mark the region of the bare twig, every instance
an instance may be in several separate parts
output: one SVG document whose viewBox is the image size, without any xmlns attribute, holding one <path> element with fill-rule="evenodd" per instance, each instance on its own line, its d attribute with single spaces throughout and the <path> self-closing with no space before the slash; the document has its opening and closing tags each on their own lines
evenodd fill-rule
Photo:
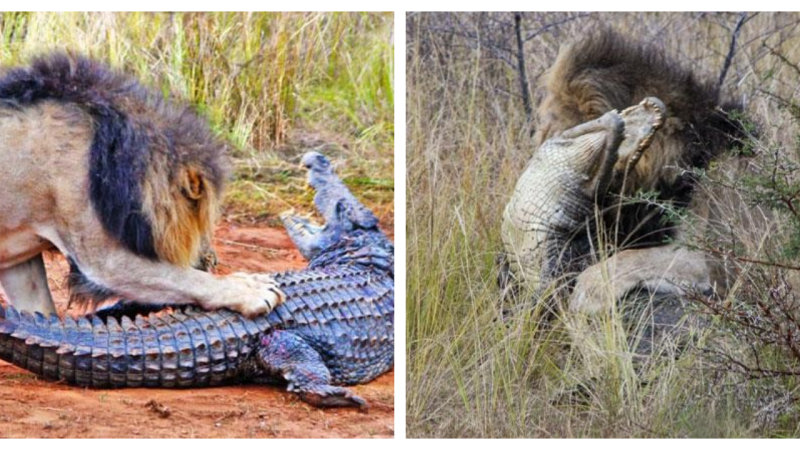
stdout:
<svg viewBox="0 0 800 450">
<path fill-rule="evenodd" d="M 789 61 L 784 55 L 768 45 L 764 41 L 763 45 L 769 52 L 771 55 L 775 56 L 791 69 L 800 77 L 800 66 L 796 63 Z"/>
<path fill-rule="evenodd" d="M 522 20 L 522 12 L 517 12 L 514 14 L 515 30 L 517 45 L 517 56 L 518 74 L 524 109 L 528 122 L 531 123 L 533 119 L 533 109 L 530 96 L 530 91 L 527 77 L 524 50 L 524 42 L 522 38 L 521 24 Z"/>
<path fill-rule="evenodd" d="M 736 51 L 736 42 L 743 26 L 747 20 L 748 16 L 748 12 L 742 12 L 740 15 L 731 37 L 730 47 L 718 80 L 716 91 L 716 96 L 718 97 L 725 79 L 726 77 Z"/>
<path fill-rule="evenodd" d="M 732 252 L 726 252 L 716 249 L 708 247 L 704 247 L 702 250 L 716 255 L 730 258 L 740 262 L 751 263 L 766 266 L 795 271 L 800 271 L 800 266 L 793 265 L 745 257 L 733 254 Z"/>
<path fill-rule="evenodd" d="M 587 12 L 588 13 L 582 13 L 554 22 L 548 24 L 529 34 L 525 37 L 524 42 L 527 42 L 535 38 L 552 30 L 561 25 L 590 16 L 592 14 Z"/>
</svg>

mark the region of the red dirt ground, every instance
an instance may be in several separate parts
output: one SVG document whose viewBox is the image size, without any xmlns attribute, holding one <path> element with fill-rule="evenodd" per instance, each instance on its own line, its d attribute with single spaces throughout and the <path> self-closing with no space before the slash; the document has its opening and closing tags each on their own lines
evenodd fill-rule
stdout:
<svg viewBox="0 0 800 450">
<path fill-rule="evenodd" d="M 29 372 L 0 361 L 0 437 L 138 438 L 142 437 L 231 438 L 236 437 L 257 438 L 278 437 L 309 438 L 392 437 L 394 433 L 394 373 L 390 372 L 366 385 L 352 387 L 353 391 L 367 400 L 371 407 L 366 413 L 351 409 L 317 409 L 306 404 L 279 387 L 249 385 L 191 390 L 145 389 L 99 390 L 82 389 L 40 380 Z M 235 271 L 254 272 L 271 272 L 304 267 L 305 261 L 294 247 L 284 231 L 262 225 L 242 225 L 223 223 L 216 232 L 216 247 L 220 262 L 217 273 L 224 274 Z M 63 276 L 66 272 L 66 263 L 60 255 L 49 255 L 47 259 L 50 282 L 57 304 L 63 313 L 66 306 L 66 293 Z M 0 303 L 4 301 L 0 289 Z"/>
</svg>

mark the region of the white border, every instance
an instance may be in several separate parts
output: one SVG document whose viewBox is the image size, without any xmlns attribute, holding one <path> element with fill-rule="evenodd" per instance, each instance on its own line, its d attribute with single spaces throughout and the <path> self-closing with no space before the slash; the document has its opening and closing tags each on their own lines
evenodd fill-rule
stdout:
<svg viewBox="0 0 800 450">
<path fill-rule="evenodd" d="M 394 12 L 395 32 L 395 90 L 394 94 L 395 106 L 395 161 L 395 197 L 394 201 L 395 221 L 395 395 L 395 439 L 402 439 L 406 437 L 406 309 L 407 302 L 406 291 L 406 194 L 406 84 L 405 80 L 406 66 L 406 17 L 405 12 Z"/>
<path fill-rule="evenodd" d="M 0 2 L 0 7 L 15 8 L 36 11 L 55 11 L 76 10 L 99 11 L 127 11 L 131 10 L 146 11 L 256 11 L 264 10 L 275 11 L 394 11 L 397 16 L 409 11 L 591 11 L 599 10 L 610 11 L 779 11 L 800 9 L 800 3 L 795 0 L 735 0 L 725 1 L 717 0 L 704 2 L 685 0 L 656 1 L 644 2 L 640 0 L 607 0 L 603 1 L 575 0 L 544 1 L 528 0 L 471 1 L 435 0 L 422 1 L 418 0 L 339 0 L 334 2 L 317 0 L 297 0 L 290 2 L 243 0 L 227 0 L 223 1 L 201 0 L 188 1 L 146 0 L 129 1 L 121 0 L 114 2 L 98 0 L 29 0 L 25 2 L 5 1 Z"/>
</svg>

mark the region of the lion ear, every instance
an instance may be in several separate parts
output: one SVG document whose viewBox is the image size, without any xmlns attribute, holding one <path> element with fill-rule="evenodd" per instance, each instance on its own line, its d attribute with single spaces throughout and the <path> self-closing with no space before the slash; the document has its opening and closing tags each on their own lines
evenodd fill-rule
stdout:
<svg viewBox="0 0 800 450">
<path fill-rule="evenodd" d="M 192 168 L 186 168 L 183 173 L 182 190 L 186 197 L 192 200 L 200 200 L 204 195 L 204 190 L 205 192 L 203 175 L 198 171 Z"/>
</svg>

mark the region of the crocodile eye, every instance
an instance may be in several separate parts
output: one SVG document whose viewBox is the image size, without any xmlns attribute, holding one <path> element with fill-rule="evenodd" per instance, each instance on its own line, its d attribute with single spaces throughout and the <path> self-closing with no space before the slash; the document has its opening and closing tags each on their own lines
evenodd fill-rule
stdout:
<svg viewBox="0 0 800 450">
<path fill-rule="evenodd" d="M 324 169 L 329 168 L 330 164 L 326 157 L 320 154 L 307 154 L 302 161 L 302 165 L 307 169 Z"/>
<path fill-rule="evenodd" d="M 328 168 L 330 164 L 328 160 L 324 156 L 320 155 L 319 154 L 315 160 L 316 165 L 324 169 L 324 168 Z"/>
</svg>

